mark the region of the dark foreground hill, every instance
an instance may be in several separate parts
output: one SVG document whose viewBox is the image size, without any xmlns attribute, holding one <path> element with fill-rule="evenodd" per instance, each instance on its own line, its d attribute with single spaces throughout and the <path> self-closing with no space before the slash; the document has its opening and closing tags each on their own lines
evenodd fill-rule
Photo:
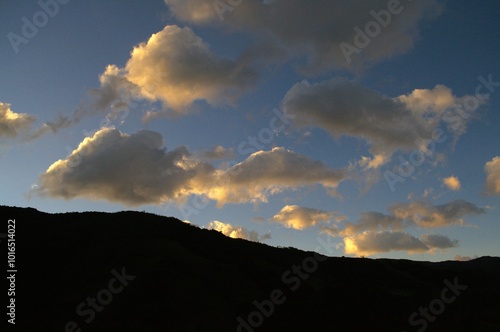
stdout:
<svg viewBox="0 0 500 332">
<path fill-rule="evenodd" d="M 16 278 L 15 283 L 16 331 L 339 331 L 500 331 L 500 257 L 484 257 L 468 262 L 449 262 L 435 263 L 385 259 L 333 258 L 289 248 L 275 248 L 265 245 L 226 237 L 215 231 L 203 230 L 174 219 L 139 212 L 46 214 L 33 209 L 0 207 L 3 225 L 0 233 L 6 233 L 7 219 L 16 219 Z M 6 237 L 1 237 L 2 252 L 6 252 Z"/>
</svg>

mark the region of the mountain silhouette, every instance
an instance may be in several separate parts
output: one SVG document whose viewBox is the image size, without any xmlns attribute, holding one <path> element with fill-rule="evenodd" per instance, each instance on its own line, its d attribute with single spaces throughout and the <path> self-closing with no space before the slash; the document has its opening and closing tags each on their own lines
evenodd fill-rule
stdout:
<svg viewBox="0 0 500 332">
<path fill-rule="evenodd" d="M 16 231 L 16 331 L 31 331 L 293 331 L 500 331 L 500 257 L 482 257 L 469 261 L 423 262 L 407 260 L 329 257 L 292 248 L 277 248 L 259 243 L 229 238 L 214 230 L 201 229 L 174 218 L 133 211 L 113 213 L 94 212 L 49 214 L 34 209 L 2 206 L 0 212 L 4 220 L 15 219 Z M 5 252 L 7 239 L 0 237 L 2 252 Z"/>
</svg>

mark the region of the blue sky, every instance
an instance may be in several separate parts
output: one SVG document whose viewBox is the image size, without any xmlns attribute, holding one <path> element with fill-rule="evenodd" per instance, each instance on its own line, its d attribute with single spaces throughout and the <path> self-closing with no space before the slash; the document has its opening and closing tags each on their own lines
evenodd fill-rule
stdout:
<svg viewBox="0 0 500 332">
<path fill-rule="evenodd" d="M 196 225 L 219 230 L 230 236 L 247 238 L 276 246 L 292 246 L 334 255 L 404 258 L 433 261 L 499 254 L 500 134 L 499 3 L 491 1 L 358 1 L 248 1 L 173 0 L 159 1 L 40 1 L 4 1 L 0 3 L 0 69 L 0 123 L 1 205 L 31 206 L 46 212 L 143 210 L 187 220 Z M 331 244 L 328 250 L 319 246 L 318 238 Z"/>
</svg>

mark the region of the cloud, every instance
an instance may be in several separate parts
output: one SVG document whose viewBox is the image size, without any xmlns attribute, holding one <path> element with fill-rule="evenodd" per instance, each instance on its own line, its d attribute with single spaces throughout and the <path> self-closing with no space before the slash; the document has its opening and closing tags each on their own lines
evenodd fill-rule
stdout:
<svg viewBox="0 0 500 332">
<path fill-rule="evenodd" d="M 361 213 L 361 217 L 356 223 L 346 222 L 344 224 L 344 229 L 338 231 L 338 236 L 349 236 L 367 231 L 374 231 L 391 229 L 394 230 L 400 230 L 406 227 L 404 220 L 402 220 L 392 215 L 388 215 L 378 212 L 370 211 L 372 212 L 365 212 Z"/>
<path fill-rule="evenodd" d="M 386 214 L 374 211 L 362 212 L 359 220 L 353 223 L 348 221 L 344 222 L 342 229 L 337 226 L 326 226 L 322 227 L 322 232 L 334 236 L 348 237 L 368 231 L 400 231 L 409 227 L 414 226 L 421 228 L 438 228 L 447 227 L 455 225 L 464 225 L 463 217 L 469 215 L 476 215 L 485 213 L 485 209 L 478 207 L 472 203 L 462 200 L 455 200 L 444 204 L 435 206 L 421 201 L 417 201 L 409 203 L 397 203 L 390 208 L 391 214 Z"/>
<path fill-rule="evenodd" d="M 500 195 L 500 157 L 496 156 L 490 161 L 486 163 L 484 169 L 487 175 L 486 183 L 485 185 L 486 189 L 486 193 L 490 195 Z"/>
<path fill-rule="evenodd" d="M 235 157 L 234 150 L 232 149 L 228 149 L 222 146 L 216 146 L 211 149 L 201 150 L 200 150 L 196 152 L 196 156 L 203 160 L 207 160 L 210 161 L 226 159 Z"/>
<path fill-rule="evenodd" d="M 54 134 L 60 130 L 68 127 L 72 125 L 78 121 L 76 118 L 72 118 L 64 116 L 60 116 L 55 119 L 57 120 L 47 122 L 43 124 L 33 133 L 29 136 L 28 140 L 32 140 L 37 139 L 50 132 Z"/>
<path fill-rule="evenodd" d="M 126 74 L 127 74 L 126 70 L 118 68 L 116 65 L 108 65 L 103 73 L 99 76 L 100 88 L 98 89 L 94 89 L 90 91 L 91 95 L 95 97 L 94 102 L 90 110 L 103 111 L 109 108 L 120 107 L 128 107 L 132 100 L 135 99 L 144 98 L 140 91 L 140 87 L 134 84 L 127 79 Z"/>
<path fill-rule="evenodd" d="M 443 182 L 447 188 L 451 190 L 456 191 L 460 190 L 461 186 L 460 179 L 459 181 L 458 177 L 452 176 L 446 178 L 445 179 L 444 177 Z"/>
<path fill-rule="evenodd" d="M 410 253 L 421 252 L 432 252 L 438 249 L 445 249 L 458 246 L 458 242 L 442 235 L 430 234 L 425 234 L 417 238 L 403 231 L 403 230 L 413 226 L 423 229 L 445 227 L 464 224 L 462 217 L 469 215 L 476 215 L 484 213 L 485 209 L 479 208 L 472 203 L 462 200 L 456 200 L 440 205 L 432 205 L 419 201 L 394 204 L 390 209 L 390 214 L 371 211 L 362 213 L 360 219 L 354 223 L 345 221 L 342 228 L 337 224 L 320 226 L 321 232 L 333 237 L 343 237 L 346 254 L 368 255 L 396 250 L 402 250 Z"/>
<path fill-rule="evenodd" d="M 485 213 L 485 209 L 477 207 L 475 204 L 468 202 L 462 199 L 458 199 L 441 205 L 432 205 L 428 203 L 420 201 L 417 201 L 409 203 L 402 203 L 396 204 L 391 207 L 391 211 L 394 216 L 402 220 L 407 220 L 415 223 L 418 227 L 425 228 L 432 228 L 445 227 L 453 225 L 463 225 L 464 223 L 463 217 L 467 215 L 477 215 Z"/>
<path fill-rule="evenodd" d="M 124 68 L 120 68 L 110 64 L 100 78 L 101 88 L 93 92 L 97 95 L 97 107 L 105 108 L 121 101 L 125 103 L 135 98 L 144 99 L 152 102 L 161 101 L 166 109 L 173 111 L 177 114 L 185 114 L 191 111 L 191 106 L 197 101 L 203 100 L 212 105 L 234 105 L 241 94 L 252 88 L 258 75 L 256 71 L 240 61 L 219 57 L 210 50 L 209 46 L 188 27 L 181 28 L 175 25 L 168 25 L 161 31 L 152 35 L 148 41 L 135 46 Z M 150 113 L 146 116 L 150 118 L 158 114 Z"/>
<path fill-rule="evenodd" d="M 400 13 L 391 16 L 390 21 L 381 28 L 381 32 L 369 40 L 367 45 L 351 57 L 354 62 L 350 65 L 341 48 L 341 43 L 355 45 L 356 27 L 364 31 L 367 24 L 376 21 L 371 11 L 379 12 L 387 9 L 387 0 L 360 1 L 354 2 L 346 0 L 312 2 L 303 0 L 270 1 L 235 1 L 232 6 L 215 6 L 215 1 L 195 0 L 164 0 L 171 11 L 179 20 L 199 25 L 213 25 L 225 30 L 248 33 L 257 38 L 256 48 L 262 43 L 272 44 L 275 48 L 284 50 L 290 58 L 298 58 L 304 71 L 316 73 L 326 69 L 348 68 L 371 64 L 407 51 L 412 48 L 418 36 L 419 26 L 424 19 L 437 17 L 443 9 L 438 0 L 428 0 L 413 2 L 406 2 L 399 9 Z M 270 55 L 265 53 L 260 56 Z"/>
<path fill-rule="evenodd" d="M 281 224 L 288 228 L 294 228 L 292 229 L 302 230 L 306 228 L 312 227 L 321 223 L 328 223 L 332 220 L 334 216 L 333 212 L 328 212 L 320 210 L 310 208 L 302 207 L 295 205 L 286 205 L 275 215 L 271 219 L 272 222 L 276 222 Z"/>
<path fill-rule="evenodd" d="M 256 242 L 260 242 L 271 238 L 271 234 L 260 235 L 254 231 L 249 231 L 243 227 L 234 226 L 230 224 L 217 221 L 213 221 L 208 224 L 207 229 L 214 230 L 218 231 L 227 236 L 233 238 L 239 238 L 247 240 Z"/>
<path fill-rule="evenodd" d="M 344 246 L 346 254 L 354 254 L 360 256 L 365 256 L 392 251 L 405 251 L 412 254 L 417 253 L 433 252 L 437 249 L 446 249 L 458 246 L 458 242 L 441 235 L 423 235 L 420 239 L 404 232 L 382 231 L 367 231 L 359 234 L 344 238 Z"/>
<path fill-rule="evenodd" d="M 0 102 L 0 138 L 15 138 L 21 135 L 26 133 L 30 130 L 31 126 L 36 119 L 36 117 L 28 114 L 22 113 L 16 113 L 12 111 L 10 107 L 11 105 L 6 103 Z"/>
<path fill-rule="evenodd" d="M 466 256 L 456 255 L 454 258 L 454 260 L 459 261 L 468 261 L 478 258 L 478 256 L 470 257 L 471 256 Z"/>
<path fill-rule="evenodd" d="M 192 163 L 189 158 L 189 153 L 185 147 L 180 147 L 170 152 L 164 149 L 161 135 L 151 131 L 141 131 L 132 135 L 125 134 L 115 129 L 101 129 L 92 137 L 85 138 L 79 146 L 65 159 L 59 160 L 52 164 L 39 178 L 40 185 L 36 192 L 40 195 L 68 199 L 82 197 L 94 200 L 103 199 L 132 206 L 144 204 L 157 204 L 169 199 L 172 200 L 181 197 L 190 190 L 191 182 L 203 177 L 204 174 L 213 172 L 210 165 L 202 163 Z"/>
<path fill-rule="evenodd" d="M 324 164 L 283 148 L 256 152 L 241 162 L 229 168 L 217 169 L 210 164 L 197 158 L 182 146 L 170 151 L 164 149 L 162 136 L 156 132 L 143 130 L 131 135 L 123 133 L 116 129 L 105 128 L 99 130 L 91 137 L 85 138 L 76 149 L 65 158 L 54 162 L 39 178 L 39 186 L 33 193 L 43 196 L 71 199 L 79 197 L 95 200 L 101 199 L 133 206 L 148 204 L 159 204 L 169 201 L 184 201 L 189 195 L 201 195 L 217 202 L 219 208 L 228 203 L 266 202 L 269 196 L 287 190 L 320 184 L 333 194 L 338 183 L 346 178 L 346 172 L 342 170 L 334 170 Z"/>
<path fill-rule="evenodd" d="M 434 89 L 431 90 L 427 89 L 415 89 L 412 93 L 398 97 L 398 99 L 407 105 L 409 109 L 411 109 L 420 113 L 442 113 L 448 109 L 457 106 L 456 99 L 453 95 L 451 89 L 443 85 L 436 85 Z"/>
<path fill-rule="evenodd" d="M 421 238 L 422 242 L 426 244 L 430 251 L 434 251 L 436 249 L 446 249 L 451 248 L 458 247 L 458 241 L 456 240 L 451 240 L 447 237 L 442 235 L 436 234 L 424 234 Z"/>
<path fill-rule="evenodd" d="M 365 140 L 371 145 L 370 150 L 373 158 L 361 157 L 361 165 L 370 168 L 376 168 L 388 162 L 393 153 L 398 150 L 408 151 L 415 150 L 425 152 L 429 141 L 435 138 L 435 131 L 441 120 L 454 121 L 451 130 L 456 129 L 458 134 L 463 132 L 466 121 L 470 116 L 460 117 L 454 113 L 460 112 L 466 97 L 459 98 L 452 96 L 448 88 L 441 86 L 437 86 L 431 90 L 415 90 L 412 94 L 391 98 L 343 78 L 336 78 L 314 84 L 310 84 L 306 81 L 296 84 L 288 91 L 283 100 L 284 113 L 295 116 L 294 122 L 297 127 L 304 127 L 315 126 L 323 129 L 336 138 L 343 136 L 350 136 Z"/>
<path fill-rule="evenodd" d="M 218 177 L 220 185 L 216 185 L 206 193 L 207 197 L 217 201 L 219 207 L 227 203 L 262 202 L 267 202 L 268 196 L 290 189 L 318 184 L 322 185 L 330 194 L 335 195 L 335 189 L 341 181 L 347 178 L 346 170 L 335 170 L 320 161 L 314 160 L 292 151 L 280 147 L 276 147 L 269 151 L 259 151 L 252 154 L 245 160 L 219 173 Z"/>
</svg>

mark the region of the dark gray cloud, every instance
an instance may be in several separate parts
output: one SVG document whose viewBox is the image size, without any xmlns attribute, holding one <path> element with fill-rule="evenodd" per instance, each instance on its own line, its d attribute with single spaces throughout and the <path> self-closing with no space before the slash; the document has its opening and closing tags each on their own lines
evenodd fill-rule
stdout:
<svg viewBox="0 0 500 332">
<path fill-rule="evenodd" d="M 190 181 L 206 172 L 210 173 L 212 169 L 209 165 L 201 163 L 190 163 L 189 158 L 189 152 L 184 146 L 168 152 L 164 149 L 161 135 L 151 131 L 141 131 L 132 135 L 124 134 L 115 129 L 102 129 L 93 136 L 85 139 L 66 159 L 55 162 L 40 176 L 38 194 L 67 199 L 78 197 L 84 197 L 90 199 L 104 199 L 133 206 L 144 204 L 157 204 L 167 199 L 175 199 L 183 195 L 185 191 L 189 191 Z"/>
<path fill-rule="evenodd" d="M 374 232 L 376 231 L 367 231 L 367 232 L 344 238 L 344 247 L 346 254 L 355 254 L 360 256 L 364 256 L 393 251 L 405 251 L 409 253 L 425 253 L 433 252 L 438 249 L 446 249 L 458 246 L 458 241 L 450 239 L 441 235 L 423 235 L 420 239 L 407 233 L 402 232 L 384 231 Z"/>
<path fill-rule="evenodd" d="M 415 90 L 407 95 L 391 98 L 343 78 L 336 78 L 314 84 L 304 81 L 295 85 L 288 91 L 283 100 L 283 109 L 286 114 L 295 116 L 294 123 L 300 127 L 313 126 L 322 128 L 336 138 L 343 136 L 351 136 L 366 140 L 371 145 L 370 152 L 374 155 L 371 159 L 364 156 L 361 160 L 361 165 L 372 168 L 376 168 L 387 162 L 393 153 L 398 150 L 415 150 L 424 151 L 427 147 L 425 143 L 435 138 L 435 130 L 445 115 L 447 110 L 451 112 L 461 107 L 465 97 L 459 98 L 453 96 L 450 89 L 439 85 L 430 90 L 424 89 Z M 458 130 L 462 133 L 466 118 L 458 118 L 462 124 Z M 425 95 L 425 102 L 421 101 Z"/>
<path fill-rule="evenodd" d="M 412 48 L 418 36 L 420 23 L 425 19 L 435 17 L 441 13 L 442 5 L 436 0 L 425 0 L 401 3 L 390 17 L 382 18 L 384 22 L 379 32 L 361 43 L 356 43 L 356 27 L 365 32 L 366 27 L 377 20 L 372 12 L 379 13 L 383 10 L 387 11 L 390 1 L 384 0 L 358 1 L 341 0 L 323 1 L 291 0 L 278 0 L 267 3 L 263 1 L 234 1 L 224 6 L 214 6 L 215 2 L 202 0 L 165 0 L 175 17 L 182 21 L 200 25 L 214 25 L 226 30 L 246 32 L 255 35 L 260 42 L 271 42 L 276 49 L 283 49 L 290 57 L 304 59 L 305 63 L 300 67 L 307 72 L 318 72 L 325 69 L 338 68 L 350 68 L 368 65 L 407 51 Z M 341 47 L 344 42 L 360 49 L 352 57 L 352 63 L 348 62 Z M 261 55 L 264 57 L 270 55 L 268 50 Z"/>
</svg>

